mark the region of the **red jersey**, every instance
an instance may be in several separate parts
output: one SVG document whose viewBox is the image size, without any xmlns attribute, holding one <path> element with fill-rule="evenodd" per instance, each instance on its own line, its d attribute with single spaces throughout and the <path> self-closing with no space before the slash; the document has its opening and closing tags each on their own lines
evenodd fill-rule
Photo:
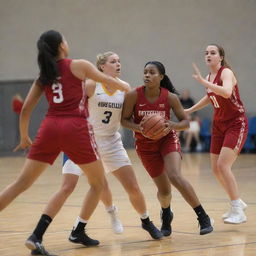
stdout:
<svg viewBox="0 0 256 256">
<path fill-rule="evenodd" d="M 49 108 L 46 116 L 79 116 L 86 117 L 88 116 L 87 105 L 87 99 L 85 91 L 84 82 L 78 78 L 73 75 L 70 69 L 70 65 L 72 61 L 71 59 L 60 59 L 57 63 L 60 75 L 57 82 L 51 85 L 43 85 L 46 97 L 49 104 Z"/>
<path fill-rule="evenodd" d="M 134 123 L 139 124 L 144 116 L 147 115 L 158 114 L 164 117 L 168 120 L 170 119 L 170 106 L 168 100 L 168 96 L 169 92 L 167 89 L 160 87 L 161 90 L 160 95 L 157 100 L 153 103 L 150 103 L 146 98 L 144 92 L 145 86 L 141 86 L 137 88 L 136 87 L 137 95 L 137 101 L 134 112 Z M 144 137 L 141 133 L 135 132 L 135 138 L 141 140 L 149 140 L 148 138 Z"/>
<path fill-rule="evenodd" d="M 225 98 L 221 96 L 216 94 L 209 89 L 207 89 L 207 94 L 214 108 L 214 120 L 218 121 L 219 120 L 224 121 L 236 118 L 240 116 L 244 115 L 245 111 L 243 104 L 240 98 L 238 87 L 237 83 L 234 87 L 230 98 Z M 217 74 L 213 82 L 215 84 L 219 86 L 222 86 L 221 74 L 222 72 L 226 67 L 221 67 L 217 73 Z M 210 73 L 209 76 L 208 81 L 210 81 Z"/>
</svg>

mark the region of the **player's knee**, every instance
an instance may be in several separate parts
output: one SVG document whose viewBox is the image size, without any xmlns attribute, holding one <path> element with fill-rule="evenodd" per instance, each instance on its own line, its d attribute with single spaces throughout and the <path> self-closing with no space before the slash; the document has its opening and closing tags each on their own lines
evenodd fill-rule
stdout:
<svg viewBox="0 0 256 256">
<path fill-rule="evenodd" d="M 92 189 L 97 193 L 101 193 L 103 190 L 104 186 L 105 182 L 104 184 L 104 179 L 97 179 L 90 182 L 91 189 Z"/>
<path fill-rule="evenodd" d="M 72 183 L 66 183 L 68 184 L 64 184 L 61 189 L 61 192 L 66 195 L 68 196 L 69 195 L 74 191 L 76 184 Z"/>
<path fill-rule="evenodd" d="M 222 161 L 218 161 L 217 164 L 217 169 L 216 167 L 217 171 L 217 172 L 221 172 L 222 173 L 226 171 L 227 167 L 227 165 Z"/>
<path fill-rule="evenodd" d="M 128 191 L 129 194 L 133 196 L 138 196 L 136 195 L 141 194 L 141 191 L 138 185 L 136 184 L 131 184 L 133 185 L 129 186 Z"/>
<path fill-rule="evenodd" d="M 167 198 L 171 197 L 171 190 L 168 188 L 160 188 L 162 189 L 158 190 L 158 195 L 162 198 Z"/>
<path fill-rule="evenodd" d="M 182 182 L 182 178 L 181 175 L 177 174 L 179 173 L 174 170 L 172 170 L 172 171 L 168 173 L 169 181 L 170 179 L 171 184 L 175 185 L 173 186 L 180 184 Z"/>
</svg>

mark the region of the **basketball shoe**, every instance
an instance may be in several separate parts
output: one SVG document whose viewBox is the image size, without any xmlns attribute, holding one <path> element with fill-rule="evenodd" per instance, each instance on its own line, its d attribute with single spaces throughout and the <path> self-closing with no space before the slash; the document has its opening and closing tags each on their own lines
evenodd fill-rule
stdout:
<svg viewBox="0 0 256 256">
<path fill-rule="evenodd" d="M 223 220 L 224 219 L 228 218 L 232 211 L 232 210 L 233 206 L 236 206 L 234 207 L 239 207 L 243 210 L 244 210 L 248 207 L 246 203 L 241 199 L 239 199 L 239 201 L 237 205 L 234 205 L 232 206 L 231 204 L 231 209 L 227 212 L 222 215 Z"/>
<path fill-rule="evenodd" d="M 242 207 L 238 206 L 232 206 L 230 212 L 229 210 L 229 214 L 228 217 L 224 219 L 224 223 L 229 224 L 239 224 L 247 221 L 247 218 L 244 212 Z"/>
<path fill-rule="evenodd" d="M 173 213 L 171 210 L 170 213 L 166 214 L 165 215 L 161 209 L 160 213 L 160 217 L 162 222 L 161 229 L 161 231 L 164 236 L 170 236 L 172 232 L 171 221 L 172 223 L 173 217 Z"/>
<path fill-rule="evenodd" d="M 34 233 L 26 240 L 25 244 L 27 248 L 31 250 L 31 254 L 34 255 L 52 256 L 56 256 L 58 255 L 49 254 L 51 253 L 47 252 L 42 244 L 42 241 L 38 239 L 37 238 Z"/>
<path fill-rule="evenodd" d="M 36 255 L 51 256 L 57 256 L 59 255 L 55 255 L 50 253 L 45 250 L 44 250 L 43 254 L 41 250 L 36 249 L 31 251 L 31 255 Z"/>
<path fill-rule="evenodd" d="M 116 206 L 113 206 L 111 210 L 107 210 L 107 211 L 109 215 L 110 216 L 112 229 L 114 233 L 119 234 L 123 233 L 123 226 L 117 214 L 118 210 Z"/>
<path fill-rule="evenodd" d="M 148 232 L 153 239 L 159 239 L 163 237 L 163 235 L 160 230 L 158 230 L 155 226 L 152 221 L 148 221 L 146 222 L 142 222 L 142 228 L 147 231 L 148 231 Z"/>
<path fill-rule="evenodd" d="M 211 219 L 210 219 L 208 215 L 206 215 L 204 216 L 198 217 L 198 220 L 200 228 L 200 235 L 204 235 L 209 233 L 213 231 L 213 225 L 214 221 Z"/>
<path fill-rule="evenodd" d="M 73 229 L 69 237 L 69 241 L 73 243 L 76 243 L 81 244 L 85 246 L 95 246 L 99 245 L 99 241 L 97 240 L 92 239 L 86 234 L 85 230 L 84 230 L 79 233 L 74 232 L 74 230 Z"/>
</svg>

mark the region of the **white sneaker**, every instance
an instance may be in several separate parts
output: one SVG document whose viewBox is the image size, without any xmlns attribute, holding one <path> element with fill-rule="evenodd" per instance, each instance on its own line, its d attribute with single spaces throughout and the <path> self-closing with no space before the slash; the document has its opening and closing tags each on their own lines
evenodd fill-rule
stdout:
<svg viewBox="0 0 256 256">
<path fill-rule="evenodd" d="M 119 234 L 123 233 L 123 226 L 117 215 L 117 213 L 118 211 L 116 206 L 114 206 L 114 209 L 110 211 L 107 211 L 110 216 L 111 220 L 111 224 L 113 232 L 117 234 Z"/>
<path fill-rule="evenodd" d="M 232 206 L 228 217 L 224 219 L 224 223 L 231 224 L 239 224 L 245 222 L 246 222 L 247 218 L 245 214 L 244 213 L 243 209 L 241 207 L 233 206 L 233 208 Z"/>
<path fill-rule="evenodd" d="M 248 207 L 246 203 L 242 200 L 240 198 L 240 203 L 239 207 L 243 210 L 244 210 Z M 224 219 L 228 218 L 232 210 L 232 206 L 231 209 L 227 212 L 222 215 L 222 219 Z"/>
</svg>

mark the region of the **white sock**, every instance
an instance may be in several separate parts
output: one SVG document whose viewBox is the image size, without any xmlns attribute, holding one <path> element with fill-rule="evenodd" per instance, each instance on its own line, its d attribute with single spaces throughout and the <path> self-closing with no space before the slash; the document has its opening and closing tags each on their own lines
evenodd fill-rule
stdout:
<svg viewBox="0 0 256 256">
<path fill-rule="evenodd" d="M 143 213 L 140 217 L 142 219 L 147 219 L 149 216 L 148 212 Z"/>
<path fill-rule="evenodd" d="M 105 208 L 107 212 L 112 212 L 117 208 L 115 207 L 117 206 L 113 205 L 109 207 L 107 207 Z"/>
<path fill-rule="evenodd" d="M 75 230 L 79 222 L 87 224 L 88 220 L 85 220 L 81 218 L 78 216 L 76 220 L 74 226 L 74 228 Z"/>
</svg>

